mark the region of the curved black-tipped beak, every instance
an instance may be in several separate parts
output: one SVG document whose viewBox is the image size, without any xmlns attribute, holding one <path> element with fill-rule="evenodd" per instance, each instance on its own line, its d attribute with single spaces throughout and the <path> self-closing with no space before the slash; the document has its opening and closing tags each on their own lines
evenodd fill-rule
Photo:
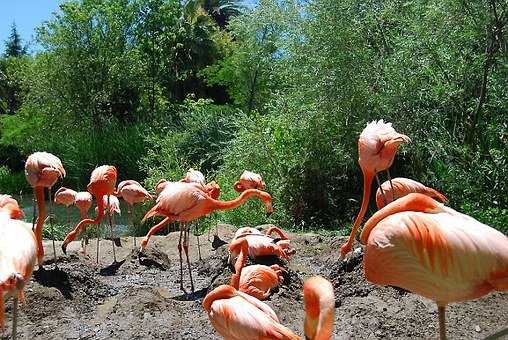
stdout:
<svg viewBox="0 0 508 340">
<path fill-rule="evenodd" d="M 65 255 L 67 255 L 66 251 L 67 245 L 66 243 L 63 243 L 61 247 L 62 251 Z"/>
</svg>

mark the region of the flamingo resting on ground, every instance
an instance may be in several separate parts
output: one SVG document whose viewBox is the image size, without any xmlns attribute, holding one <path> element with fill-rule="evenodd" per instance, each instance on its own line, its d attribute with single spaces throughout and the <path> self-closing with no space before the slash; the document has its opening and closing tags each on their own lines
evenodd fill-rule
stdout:
<svg viewBox="0 0 508 340">
<path fill-rule="evenodd" d="M 194 291 L 190 264 L 188 254 L 188 242 L 187 223 L 217 210 L 224 210 L 233 209 L 239 206 L 252 197 L 256 197 L 264 203 L 268 214 L 272 214 L 272 200 L 270 195 L 265 192 L 253 189 L 247 190 L 234 200 L 228 201 L 220 201 L 212 198 L 200 183 L 169 182 L 156 200 L 156 205 L 144 216 L 143 221 L 151 217 L 159 215 L 166 217 L 159 223 L 151 228 L 141 243 L 141 251 L 145 248 L 151 236 L 160 230 L 167 224 L 174 221 L 181 221 L 184 225 L 180 231 L 179 246 L 178 246 L 180 257 L 180 281 L 181 289 L 184 290 L 182 278 L 183 274 L 182 259 L 182 237 L 184 238 L 183 243 L 183 247 L 187 260 L 192 291 Z"/>
<path fill-rule="evenodd" d="M 378 209 L 380 209 L 386 205 L 384 201 L 386 199 L 387 204 L 391 202 L 410 193 L 421 193 L 443 203 L 447 201 L 447 198 L 442 194 L 434 189 L 430 188 L 421 183 L 411 179 L 399 177 L 398 178 L 394 178 L 390 181 L 385 181 L 376 192 L 376 204 Z M 384 196 L 381 194 L 383 190 Z"/>
<path fill-rule="evenodd" d="M 123 198 L 128 205 L 128 213 L 129 219 L 130 224 L 134 227 L 132 215 L 132 211 L 135 203 L 142 203 L 152 198 L 152 197 L 145 188 L 143 188 L 139 182 L 132 180 L 127 180 L 119 183 L 117 190 L 119 196 Z M 136 232 L 134 232 L 133 243 L 136 248 Z"/>
<path fill-rule="evenodd" d="M 260 174 L 245 170 L 242 174 L 240 178 L 234 185 L 234 190 L 238 192 L 242 192 L 248 189 L 252 189 L 265 190 L 265 184 Z"/>
<path fill-rule="evenodd" d="M 23 219 L 25 215 L 24 214 L 24 213 L 20 208 L 18 203 L 12 196 L 4 194 L 0 194 L 0 208 L 5 208 L 5 212 L 9 211 L 10 217 L 12 219 Z"/>
<path fill-rule="evenodd" d="M 242 292 L 229 285 L 222 285 L 209 292 L 202 303 L 215 330 L 226 339 L 234 340 L 257 339 L 296 340 L 301 338 L 281 324 L 273 310 L 266 304 L 253 297 Z M 327 340 L 332 338 L 334 315 L 334 294 L 332 284 L 322 277 L 317 276 L 306 280 L 303 290 L 305 313 L 304 331 L 305 339 L 314 340 Z"/>
<path fill-rule="evenodd" d="M 51 196 L 51 189 L 58 179 L 65 177 L 66 173 L 59 158 L 47 152 L 35 152 L 28 157 L 25 164 L 25 173 L 28 183 L 33 187 L 35 196 L 37 201 L 37 207 L 38 213 L 37 222 L 35 228 L 35 234 L 37 239 L 38 251 L 37 257 L 39 266 L 42 266 L 42 263 L 44 255 L 44 249 L 42 243 L 42 230 L 46 216 L 44 196 L 44 188 L 48 188 L 49 196 Z M 54 257 L 55 267 L 57 263 L 54 232 L 52 229 L 52 234 Z M 51 213 L 51 197 L 49 197 L 50 207 L 50 215 Z M 53 228 L 52 224 L 50 222 L 51 228 Z"/>
<path fill-rule="evenodd" d="M 114 166 L 102 165 L 93 170 L 90 182 L 87 187 L 87 191 L 95 196 L 97 204 L 97 215 L 95 219 L 89 219 L 87 218 L 80 221 L 76 226 L 66 237 L 62 245 L 62 250 L 66 255 L 66 250 L 68 243 L 72 241 L 84 230 L 86 225 L 91 224 L 98 225 L 104 216 L 104 207 L 105 205 L 103 197 L 107 195 L 112 195 L 115 193 L 115 189 L 117 177 L 117 171 Z"/>
<path fill-rule="evenodd" d="M 73 205 L 75 200 L 76 192 L 75 190 L 69 189 L 65 187 L 60 187 L 62 188 L 58 189 L 54 196 L 54 201 L 56 204 L 60 204 L 66 206 L 67 223 L 70 224 L 69 215 L 69 206 Z"/>
<path fill-rule="evenodd" d="M 469 217 L 439 203 L 428 196 L 418 193 L 412 193 L 389 204 L 374 214 L 366 223 L 361 236 L 361 242 L 366 245 L 363 260 L 364 271 L 366 279 L 374 284 L 397 286 L 435 301 L 438 307 L 440 335 L 441 340 L 446 338 L 445 323 L 445 308 L 447 304 L 478 298 L 493 291 L 508 291 L 508 237 L 496 230 Z"/>
<path fill-rule="evenodd" d="M 32 230 L 31 225 L 22 221 L 10 218 L 10 216 L 17 216 L 22 213 L 20 209 L 10 204 L 0 208 L 0 330 L 3 330 L 4 324 L 4 300 L 12 296 L 14 300 L 13 317 L 12 338 L 16 339 L 18 300 L 24 300 L 23 289 L 30 278 L 37 260 L 38 246 L 35 234 Z"/>
<path fill-rule="evenodd" d="M 283 280 L 283 275 L 284 269 L 278 265 L 267 266 L 265 265 L 252 265 L 245 267 L 248 256 L 248 244 L 246 238 L 240 238 L 232 242 L 228 249 L 231 251 L 239 252 L 239 255 L 234 266 L 235 272 L 231 278 L 230 285 L 236 289 L 241 291 L 258 299 L 263 300 L 269 297 L 272 289 L 278 286 Z"/>
<path fill-rule="evenodd" d="M 372 180 L 375 176 L 380 186 L 379 179 L 377 173 L 381 171 L 386 170 L 392 165 L 394 158 L 399 146 L 403 143 L 409 143 L 410 139 L 408 136 L 398 133 L 393 128 L 391 123 L 385 123 L 381 120 L 369 123 L 360 135 L 358 142 L 358 151 L 359 157 L 358 161 L 363 173 L 363 179 L 364 183 L 363 190 L 363 196 L 360 211 L 355 220 L 348 241 L 341 248 L 341 258 L 344 258 L 351 250 L 355 236 L 367 210 L 370 196 Z"/>
<path fill-rule="evenodd" d="M 90 193 L 85 191 L 86 192 L 77 192 L 75 196 L 75 204 L 78 209 L 80 212 L 80 220 L 83 220 L 88 218 L 88 212 L 91 207 L 93 203 L 93 199 L 91 194 Z M 86 234 L 82 240 L 82 245 L 83 253 L 86 254 L 86 246 L 88 242 L 88 240 Z"/>
</svg>

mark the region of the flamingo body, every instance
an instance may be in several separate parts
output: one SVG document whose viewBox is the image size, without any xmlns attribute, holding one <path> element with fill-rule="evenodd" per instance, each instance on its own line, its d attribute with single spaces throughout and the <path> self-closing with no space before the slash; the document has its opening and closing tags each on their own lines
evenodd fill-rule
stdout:
<svg viewBox="0 0 508 340">
<path fill-rule="evenodd" d="M 206 184 L 205 178 L 202 172 L 195 170 L 192 168 L 190 168 L 183 179 L 180 180 L 180 182 L 191 183 L 198 183 L 204 185 Z"/>
<path fill-rule="evenodd" d="M 239 284 L 239 290 L 260 300 L 267 299 L 273 289 L 278 286 L 283 280 L 282 272 L 283 270 L 280 266 L 276 265 L 269 266 L 263 265 L 250 265 L 242 269 Z"/>
<path fill-rule="evenodd" d="M 224 285 L 216 288 L 206 296 L 203 305 L 208 314 L 210 320 L 216 331 L 226 339 L 236 340 L 255 339 L 264 339 L 293 340 L 300 339 L 292 331 L 281 325 L 274 311 L 266 304 L 248 295 L 237 290 L 230 286 Z"/>
<path fill-rule="evenodd" d="M 28 157 L 25 164 L 25 172 L 27 180 L 32 187 L 52 187 L 60 177 L 65 177 L 66 173 L 60 160 L 60 159 L 52 154 L 45 152 L 35 152 Z"/>
<path fill-rule="evenodd" d="M 245 170 L 242 174 L 240 178 L 234 185 L 234 190 L 238 192 L 242 192 L 248 189 L 252 189 L 265 190 L 265 184 L 260 174 Z"/>
<path fill-rule="evenodd" d="M 364 259 L 365 276 L 371 282 L 382 285 L 395 285 L 436 301 L 440 307 L 449 303 L 478 298 L 492 291 L 508 291 L 508 237 L 496 230 L 470 217 L 445 206 L 422 194 L 410 194 L 386 206 L 369 219 L 361 236 L 362 242 L 366 244 Z"/>
<path fill-rule="evenodd" d="M 58 189 L 54 196 L 54 199 L 55 203 L 59 204 L 64 205 L 68 207 L 73 204 L 74 204 L 76 193 L 74 190 L 63 187 L 59 188 L 61 189 Z"/>
<path fill-rule="evenodd" d="M 392 184 L 388 181 L 384 182 L 381 186 L 381 188 L 376 191 L 376 203 L 378 210 L 385 206 L 384 200 L 382 196 L 381 189 L 382 189 L 388 203 L 392 202 L 394 200 L 394 196 L 398 198 L 402 197 L 410 193 L 421 193 L 426 195 L 436 200 L 444 203 L 448 200 L 444 195 L 434 189 L 428 187 L 421 183 L 411 179 L 398 177 L 400 178 L 392 178 Z"/>
<path fill-rule="evenodd" d="M 118 191 L 121 197 L 131 206 L 137 203 L 141 203 L 151 198 L 151 196 L 146 189 L 141 186 L 138 182 L 131 180 L 126 181 L 122 181 L 118 186 Z"/>
<path fill-rule="evenodd" d="M 28 281 L 33 271 L 34 266 L 37 260 L 37 241 L 30 224 L 17 220 L 9 219 L 11 213 L 9 209 L 1 208 L 0 211 L 0 328 L 3 328 L 4 314 L 4 299 L 17 294 L 22 297 L 22 292 L 25 285 Z"/>
<path fill-rule="evenodd" d="M 87 216 L 87 214 L 93 203 L 93 199 L 92 195 L 88 192 L 77 192 L 75 198 L 75 204 L 78 209 L 80 212 L 81 219 L 85 219 Z"/>
</svg>

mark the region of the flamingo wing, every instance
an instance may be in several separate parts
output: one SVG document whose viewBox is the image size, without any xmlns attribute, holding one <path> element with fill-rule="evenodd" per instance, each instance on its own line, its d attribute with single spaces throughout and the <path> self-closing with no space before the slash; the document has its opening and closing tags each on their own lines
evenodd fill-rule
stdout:
<svg viewBox="0 0 508 340">
<path fill-rule="evenodd" d="M 508 290 L 508 238 L 500 232 L 450 208 L 444 207 L 438 212 L 405 211 L 393 214 L 381 220 L 369 233 L 364 260 L 364 267 L 366 278 L 373 283 L 397 286 L 411 291 L 441 303 L 456 302 L 479 297 L 493 290 Z"/>
</svg>

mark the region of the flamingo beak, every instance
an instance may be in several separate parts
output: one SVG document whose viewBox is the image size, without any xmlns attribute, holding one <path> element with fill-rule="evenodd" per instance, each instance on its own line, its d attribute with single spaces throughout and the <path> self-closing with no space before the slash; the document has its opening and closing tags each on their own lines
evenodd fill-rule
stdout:
<svg viewBox="0 0 508 340">
<path fill-rule="evenodd" d="M 62 251 L 65 255 L 67 255 L 66 251 L 67 245 L 67 243 L 63 242 L 61 247 Z"/>
</svg>

